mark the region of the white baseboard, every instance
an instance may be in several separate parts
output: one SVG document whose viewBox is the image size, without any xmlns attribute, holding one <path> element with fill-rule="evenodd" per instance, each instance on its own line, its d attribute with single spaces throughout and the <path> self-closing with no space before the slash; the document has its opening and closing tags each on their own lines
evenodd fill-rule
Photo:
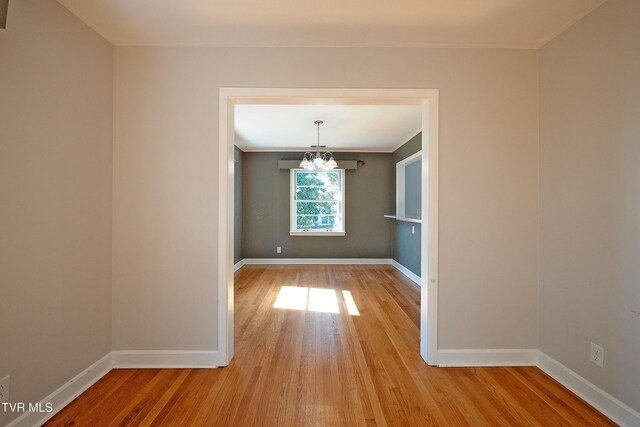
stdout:
<svg viewBox="0 0 640 427">
<path fill-rule="evenodd" d="M 631 408 L 562 364 L 543 353 L 539 351 L 537 359 L 537 366 L 543 371 L 602 413 L 616 423 L 624 427 L 640 426 L 640 413 Z"/>
<path fill-rule="evenodd" d="M 128 368 L 213 368 L 219 367 L 217 351 L 112 351 L 77 375 L 55 391 L 40 401 L 41 407 L 45 409 L 48 402 L 52 405 L 53 411 L 49 413 L 43 412 L 26 412 L 5 426 L 8 427 L 28 427 L 41 425 L 50 419 L 105 375 L 113 369 Z"/>
<path fill-rule="evenodd" d="M 640 426 L 640 413 L 617 399 L 554 359 L 536 349 L 496 349 L 492 350 L 470 349 L 438 349 L 438 367 L 459 367 L 536 366 L 616 423 L 623 427 Z M 11 422 L 6 427 L 24 427 L 41 425 L 51 418 L 105 375 L 112 369 L 125 368 L 214 368 L 220 366 L 217 351 L 112 351 L 84 370 L 55 391 L 40 401 L 42 407 L 49 403 L 54 407 L 51 413 L 37 412 L 26 412 Z"/>
<path fill-rule="evenodd" d="M 392 259 L 391 263 L 394 267 L 419 286 L 422 284 L 421 277 L 417 275 L 403 265 Z"/>
<path fill-rule="evenodd" d="M 439 367 L 488 367 L 511 366 L 535 366 L 536 364 L 538 351 L 534 349 L 438 349 L 437 359 Z"/>
<path fill-rule="evenodd" d="M 7 427 L 25 427 L 38 426 L 43 424 L 59 412 L 81 394 L 105 375 L 112 369 L 112 355 L 109 353 L 77 375 L 52 393 L 40 401 L 41 406 L 43 409 L 48 402 L 52 405 L 53 411 L 49 413 L 41 412 L 26 412 L 19 417 L 8 424 Z"/>
<path fill-rule="evenodd" d="M 466 349 L 438 349 L 438 367 L 488 367 L 511 366 L 536 366 L 613 421 L 623 427 L 629 427 L 640 426 L 640 413 L 596 386 L 570 369 L 538 350 L 534 349 L 500 349 L 488 350 Z"/>
<path fill-rule="evenodd" d="M 262 264 L 266 265 L 275 264 L 335 264 L 383 264 L 387 265 L 391 264 L 392 260 L 385 258 L 244 258 L 244 264 Z"/>
<path fill-rule="evenodd" d="M 374 265 L 392 265 L 411 280 L 420 286 L 421 284 L 421 278 L 399 263 L 392 259 L 384 258 L 245 258 L 234 265 L 234 273 L 244 265 L 281 265 L 288 264 L 293 265 L 322 264 L 328 265 L 335 264 Z"/>
<path fill-rule="evenodd" d="M 138 351 L 113 351 L 113 369 L 144 368 L 216 368 L 220 366 L 217 351 L 149 351 L 142 350 Z"/>
<path fill-rule="evenodd" d="M 234 272 L 238 271 L 241 267 L 245 265 L 245 259 L 242 259 L 234 265 Z"/>
</svg>

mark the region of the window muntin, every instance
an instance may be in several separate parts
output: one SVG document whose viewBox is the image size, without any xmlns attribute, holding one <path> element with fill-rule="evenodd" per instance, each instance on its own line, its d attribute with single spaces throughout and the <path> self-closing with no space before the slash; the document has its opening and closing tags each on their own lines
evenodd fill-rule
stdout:
<svg viewBox="0 0 640 427">
<path fill-rule="evenodd" d="M 329 235 L 344 234 L 344 170 L 342 169 L 320 172 L 297 169 L 291 169 L 291 234 L 310 234 Z"/>
</svg>

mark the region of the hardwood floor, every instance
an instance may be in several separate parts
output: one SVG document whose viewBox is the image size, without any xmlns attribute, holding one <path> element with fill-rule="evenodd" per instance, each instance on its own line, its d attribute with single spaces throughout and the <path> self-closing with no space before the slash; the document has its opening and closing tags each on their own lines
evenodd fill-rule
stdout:
<svg viewBox="0 0 640 427">
<path fill-rule="evenodd" d="M 427 366 L 419 356 L 419 288 L 390 266 L 247 266 L 236 273 L 236 353 L 231 365 L 222 369 L 113 370 L 50 421 L 49 426 L 79 425 L 84 426 L 130 425 L 159 426 L 431 426 L 578 426 L 615 425 L 537 368 L 435 368 Z M 349 294 L 341 291 L 349 291 L 360 315 L 350 315 Z M 274 304 L 298 309 L 273 308 Z M 310 288 L 306 290 L 286 288 L 282 286 Z"/>
</svg>

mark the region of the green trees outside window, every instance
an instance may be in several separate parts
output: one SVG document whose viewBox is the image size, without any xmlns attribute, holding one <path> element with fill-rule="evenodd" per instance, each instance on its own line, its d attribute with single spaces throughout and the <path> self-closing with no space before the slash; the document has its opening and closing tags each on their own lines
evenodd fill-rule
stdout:
<svg viewBox="0 0 640 427">
<path fill-rule="evenodd" d="M 344 170 L 337 170 L 322 172 L 315 172 L 299 170 L 292 170 L 293 177 L 292 182 L 293 204 L 292 221 L 295 220 L 295 226 L 291 229 L 298 232 L 311 231 L 315 232 L 326 231 L 344 231 L 342 215 L 343 209 L 343 188 Z"/>
</svg>

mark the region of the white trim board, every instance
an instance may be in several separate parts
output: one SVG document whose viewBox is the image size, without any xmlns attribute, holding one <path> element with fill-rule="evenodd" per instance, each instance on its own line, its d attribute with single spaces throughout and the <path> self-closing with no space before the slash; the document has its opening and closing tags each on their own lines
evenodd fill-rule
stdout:
<svg viewBox="0 0 640 427">
<path fill-rule="evenodd" d="M 285 148 L 243 148 L 237 145 L 239 149 L 245 153 L 262 153 L 266 152 L 285 153 L 303 153 L 308 150 L 304 148 L 299 149 Z M 331 152 L 334 153 L 376 153 L 391 154 L 397 150 L 385 149 L 358 149 L 340 148 L 338 149 L 332 149 Z"/>
<path fill-rule="evenodd" d="M 443 367 L 489 367 L 512 366 L 536 366 L 538 350 L 534 349 L 438 349 L 438 357 L 439 361 L 438 366 Z"/>
<path fill-rule="evenodd" d="M 39 412 L 26 412 L 8 424 L 7 427 L 29 427 L 43 424 L 59 412 L 76 398 L 99 380 L 112 369 L 112 355 L 110 352 L 74 377 L 39 402 L 44 409 L 46 403 L 51 403 L 53 407 L 53 411 L 49 413 Z"/>
<path fill-rule="evenodd" d="M 238 272 L 237 271 L 244 266 L 246 260 L 244 259 L 243 259 L 234 264 L 234 272 Z"/>
<path fill-rule="evenodd" d="M 244 265 L 333 265 L 343 264 L 364 265 L 391 265 L 419 286 L 421 286 L 421 278 L 393 259 L 383 258 L 245 258 L 236 264 L 237 267 L 236 271 Z"/>
<path fill-rule="evenodd" d="M 536 366 L 548 375 L 617 424 L 623 427 L 629 427 L 640 426 L 640 413 L 593 384 L 570 369 L 539 350 L 530 349 L 438 349 L 439 367 L 489 367 L 512 366 Z"/>
<path fill-rule="evenodd" d="M 437 365 L 438 303 L 438 174 L 439 120 L 439 91 L 435 89 L 289 88 L 238 88 L 224 87 L 219 89 L 218 192 L 218 257 L 217 282 L 218 322 L 217 337 L 219 356 L 223 365 L 230 363 L 234 352 L 233 249 L 234 163 L 234 106 L 241 104 L 274 104 L 299 105 L 318 104 L 335 105 L 420 105 L 422 113 L 421 140 L 423 158 L 427 160 L 427 167 L 422 168 L 422 210 L 426 225 L 421 228 L 422 246 L 421 270 L 427 284 L 421 287 L 421 302 L 420 355 L 430 365 Z"/>
<path fill-rule="evenodd" d="M 419 286 L 423 285 L 422 284 L 422 280 L 421 277 L 417 275 L 407 268 L 398 262 L 392 259 L 391 261 L 391 265 Z"/>
<path fill-rule="evenodd" d="M 113 363 L 113 369 L 137 369 L 155 368 L 159 369 L 170 368 L 218 368 L 221 364 L 218 359 L 218 351 L 168 351 L 156 350 L 152 351 L 142 350 L 136 351 L 112 351 Z"/>
<path fill-rule="evenodd" d="M 640 426 L 640 414 L 636 411 L 560 363 L 538 350 L 532 349 L 440 349 L 439 356 L 441 367 L 461 367 L 536 366 L 613 421 L 623 427 Z M 53 413 L 25 413 L 9 423 L 6 427 L 23 427 L 41 425 L 50 419 L 96 382 L 113 369 L 126 368 L 211 368 L 218 366 L 218 351 L 112 351 L 81 372 L 62 386 L 40 401 L 42 407 L 49 401 L 53 406 Z"/>
<path fill-rule="evenodd" d="M 406 187 L 405 172 L 407 165 L 419 161 L 422 163 L 422 150 L 421 150 L 401 160 L 396 163 L 396 203 L 395 218 L 406 218 L 406 205 L 405 196 L 406 194 L 405 189 Z"/>
<path fill-rule="evenodd" d="M 391 265 L 393 260 L 386 258 L 307 258 L 244 258 L 244 265 L 279 265 L 283 264 L 300 265 L 308 265 L 313 264 L 324 265 L 338 264 L 387 265 Z"/>
<path fill-rule="evenodd" d="M 150 368 L 216 368 L 221 365 L 218 359 L 218 351 L 112 351 L 82 371 L 63 385 L 40 401 L 41 407 L 45 408 L 45 403 L 52 403 L 53 411 L 49 413 L 41 412 L 26 412 L 9 423 L 6 427 L 29 427 L 43 424 L 54 416 L 109 372 L 113 369 L 135 368 L 139 369 Z"/>
<path fill-rule="evenodd" d="M 640 426 L 640 413 L 593 384 L 572 370 L 538 350 L 537 361 L 536 365 L 543 371 L 579 397 L 599 411 L 614 422 L 623 427 L 627 427 Z"/>
</svg>

